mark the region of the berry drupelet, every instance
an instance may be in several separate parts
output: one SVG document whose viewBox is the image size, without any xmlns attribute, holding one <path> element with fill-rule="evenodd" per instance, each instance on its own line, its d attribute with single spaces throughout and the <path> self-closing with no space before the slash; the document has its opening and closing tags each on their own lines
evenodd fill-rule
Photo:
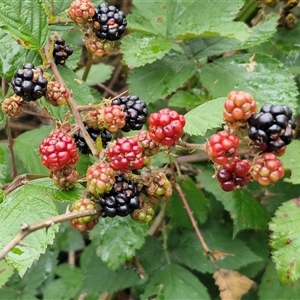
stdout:
<svg viewBox="0 0 300 300">
<path fill-rule="evenodd" d="M 100 4 L 95 9 L 95 13 L 93 17 L 93 27 L 95 35 L 101 40 L 107 40 L 112 41 L 119 40 L 125 31 L 127 24 L 126 16 L 123 11 L 119 11 L 116 7 L 112 5 L 108 5 L 108 4 L 104 2 Z"/>
<path fill-rule="evenodd" d="M 128 215 L 132 213 L 136 209 L 140 208 L 140 204 L 139 193 L 136 184 L 132 181 L 124 174 L 120 174 L 115 177 L 115 182 L 112 188 L 109 193 L 103 195 L 100 199 L 100 204 L 103 209 L 102 216 L 105 217 L 112 217 L 119 216 L 123 217 Z"/>
<path fill-rule="evenodd" d="M 125 125 L 121 130 L 125 132 L 129 132 L 131 130 L 140 130 L 146 122 L 147 121 L 148 113 L 147 106 L 144 100 L 140 99 L 139 98 L 138 96 L 134 95 L 126 95 L 128 96 L 123 96 L 119 98 L 112 101 L 112 105 L 116 105 L 120 106 L 125 113 L 126 114 Z"/>
<path fill-rule="evenodd" d="M 46 94 L 48 81 L 43 75 L 43 71 L 40 67 L 36 67 L 31 63 L 26 63 L 23 68 L 18 70 L 14 73 L 14 77 L 11 82 L 12 87 L 16 95 L 22 97 L 22 99 L 28 102 L 31 101 L 35 101 L 40 98 Z"/>
</svg>

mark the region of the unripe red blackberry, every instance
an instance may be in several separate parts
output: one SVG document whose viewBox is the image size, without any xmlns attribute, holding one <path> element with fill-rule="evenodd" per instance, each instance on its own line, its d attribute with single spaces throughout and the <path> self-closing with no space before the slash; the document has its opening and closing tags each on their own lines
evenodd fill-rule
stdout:
<svg viewBox="0 0 300 300">
<path fill-rule="evenodd" d="M 105 127 L 108 131 L 112 132 L 116 132 L 117 130 L 122 128 L 124 127 L 126 123 L 125 121 L 126 115 L 120 106 L 116 105 L 112 105 L 104 108 L 104 117 Z"/>
<path fill-rule="evenodd" d="M 210 158 L 216 163 L 222 165 L 227 164 L 233 162 L 234 159 L 237 155 L 239 142 L 238 137 L 224 130 L 212 135 L 209 139 L 206 144 L 206 150 Z"/>
<path fill-rule="evenodd" d="M 87 216 L 74 219 L 70 221 L 70 225 L 74 228 L 80 231 L 88 231 L 92 230 L 99 220 L 99 215 L 89 215 L 91 216 Z M 97 208 L 95 202 L 87 198 L 82 198 L 74 202 L 70 210 L 71 212 L 93 210 Z"/>
<path fill-rule="evenodd" d="M 23 111 L 22 107 L 24 103 L 23 99 L 20 96 L 14 95 L 10 97 L 3 100 L 3 101 L 1 104 L 2 109 L 3 113 L 7 116 L 13 117 L 17 117 L 21 115 Z"/>
<path fill-rule="evenodd" d="M 220 183 L 221 188 L 225 191 L 231 191 L 237 188 L 241 188 L 242 187 L 251 180 L 250 172 L 251 166 L 250 162 L 247 160 L 242 160 L 238 157 L 235 157 L 233 162 L 229 164 L 224 164 L 218 171 L 216 175 L 217 178 Z"/>
<path fill-rule="evenodd" d="M 78 156 L 77 152 L 76 145 L 71 136 L 69 136 L 65 130 L 59 129 L 55 129 L 43 140 L 39 147 L 39 151 L 42 156 L 42 164 L 51 170 L 58 170 L 63 168 L 67 165 L 75 165 L 78 160 Z"/>
<path fill-rule="evenodd" d="M 275 154 L 271 153 L 263 153 L 254 160 L 252 165 L 251 174 L 253 180 L 257 181 L 262 185 L 264 186 L 272 184 L 276 182 L 284 176 L 284 170 L 282 162 Z"/>
<path fill-rule="evenodd" d="M 14 73 L 14 77 L 11 82 L 11 84 L 15 94 L 21 97 L 26 101 L 35 101 L 40 98 L 46 94 L 48 81 L 43 75 L 43 71 L 40 67 L 36 67 L 31 63 L 26 63 L 23 68 L 18 70 Z"/>
<path fill-rule="evenodd" d="M 256 102 L 252 96 L 252 95 L 246 92 L 242 91 L 232 91 L 227 95 L 227 99 L 224 104 L 223 116 L 224 120 L 230 123 L 239 121 L 244 122 L 248 120 L 255 112 L 256 114 Z"/>
<path fill-rule="evenodd" d="M 93 28 L 96 36 L 101 40 L 105 40 L 114 41 L 120 39 L 125 31 L 127 24 L 126 16 L 124 12 L 118 10 L 115 6 L 102 2 L 95 9 L 95 13 L 93 17 Z"/>
<path fill-rule="evenodd" d="M 64 65 L 69 56 L 71 56 L 73 53 L 73 49 L 65 43 L 65 40 L 59 38 L 54 41 L 53 57 L 56 64 Z"/>
<path fill-rule="evenodd" d="M 127 132 L 131 130 L 140 130 L 146 122 L 147 121 L 148 113 L 147 106 L 144 100 L 139 99 L 139 97 L 135 95 L 126 95 L 128 96 L 123 96 L 112 101 L 112 105 L 116 105 L 120 106 L 125 113 L 126 115 L 126 120 L 125 118 L 126 124 L 122 127 L 122 131 Z"/>
<path fill-rule="evenodd" d="M 79 174 L 76 169 L 74 165 L 67 165 L 61 169 L 51 171 L 50 173 L 50 177 L 55 185 L 60 189 L 63 190 L 69 190 L 75 187 L 76 184 L 79 178 Z"/>
<path fill-rule="evenodd" d="M 59 83 L 55 81 L 50 81 L 48 84 L 47 89 L 46 96 L 45 94 L 45 99 L 54 106 L 58 106 L 62 105 L 67 104 L 68 98 L 69 100 L 70 95 L 67 89 L 64 85 Z"/>
<path fill-rule="evenodd" d="M 178 114 L 176 111 L 166 108 L 162 109 L 156 113 L 152 113 L 149 118 L 149 129 L 150 137 L 156 142 L 166 146 L 173 146 L 175 142 L 181 138 L 186 121 L 183 115 Z"/>
<path fill-rule="evenodd" d="M 74 0 L 71 4 L 69 9 L 68 10 L 70 17 L 75 23 L 81 24 L 85 24 L 90 18 L 94 16 L 95 12 L 94 8 L 94 4 L 89 0 Z"/>
<path fill-rule="evenodd" d="M 140 223 L 149 223 L 153 218 L 155 214 L 154 210 L 151 204 L 152 203 L 144 202 L 140 200 L 140 207 L 137 209 L 132 212 L 134 213 L 131 213 L 131 218 L 136 221 Z"/>
<path fill-rule="evenodd" d="M 140 206 L 139 192 L 135 183 L 131 180 L 124 174 L 120 174 L 115 177 L 115 183 L 112 188 L 109 192 L 101 196 L 99 203 L 103 209 L 102 217 L 114 217 L 118 215 L 122 217 L 126 216 L 130 214 L 135 210 L 139 208 Z"/>
<path fill-rule="evenodd" d="M 278 150 L 283 147 L 291 143 L 296 125 L 295 119 L 293 118 L 291 109 L 285 105 L 279 105 L 275 106 L 271 104 L 269 104 L 262 107 L 259 113 L 255 114 L 248 120 L 249 128 L 248 136 L 254 143 L 258 147 L 260 151 L 266 152 L 270 152 Z"/>
<path fill-rule="evenodd" d="M 105 129 L 99 130 L 94 129 L 86 124 L 85 122 L 84 124 L 85 128 L 87 131 L 89 135 L 96 143 L 97 144 L 101 143 L 101 149 L 98 150 L 100 150 L 106 148 L 108 141 L 109 143 L 112 139 L 112 135 L 109 131 Z M 84 138 L 81 132 L 81 131 L 76 132 L 73 137 L 76 144 L 78 150 L 83 154 L 91 154 L 91 151 Z"/>
<path fill-rule="evenodd" d="M 115 182 L 115 173 L 113 169 L 108 165 L 104 163 L 96 163 L 94 164 L 88 168 L 86 175 L 87 184 L 87 188 L 89 192 L 96 196 L 102 195 L 110 191 L 112 188 Z"/>
<path fill-rule="evenodd" d="M 136 139 L 129 137 L 124 137 L 117 140 L 115 144 L 110 146 L 107 150 L 107 154 L 109 158 L 110 165 L 114 170 L 123 172 L 125 173 L 131 170 L 140 169 L 144 166 L 143 150 L 138 143 Z"/>
</svg>

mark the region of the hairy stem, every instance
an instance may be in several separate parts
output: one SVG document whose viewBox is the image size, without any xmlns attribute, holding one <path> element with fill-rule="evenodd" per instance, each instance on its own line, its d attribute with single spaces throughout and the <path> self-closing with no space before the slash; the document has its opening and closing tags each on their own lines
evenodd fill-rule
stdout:
<svg viewBox="0 0 300 300">
<path fill-rule="evenodd" d="M 66 213 L 58 216 L 53 217 L 34 223 L 30 224 L 26 224 L 26 223 L 21 225 L 19 233 L 0 251 L 0 260 L 2 260 L 6 256 L 8 252 L 16 246 L 22 244 L 22 240 L 29 234 L 34 232 L 38 230 L 45 229 L 47 230 L 50 227 L 56 224 L 71 220 L 77 218 L 88 216 L 96 215 L 100 215 L 100 211 L 98 210 L 88 210 L 86 211 L 79 211 Z"/>
<path fill-rule="evenodd" d="M 211 251 L 208 247 L 197 225 L 197 223 L 189 206 L 185 195 L 182 190 L 178 183 L 175 183 L 175 187 L 178 192 L 190 219 L 192 223 L 193 227 L 202 246 L 206 255 L 208 255 L 212 252 Z"/>
<path fill-rule="evenodd" d="M 67 87 L 66 88 L 70 95 L 69 100 L 68 98 L 68 103 L 73 116 L 76 121 L 76 122 L 79 127 L 83 137 L 91 151 L 94 156 L 98 156 L 98 151 L 93 141 L 86 130 L 82 120 L 81 119 L 77 104 L 76 103 L 72 95 L 71 91 L 69 91 Z M 66 86 L 63 79 L 59 72 L 55 63 L 51 57 L 49 57 L 49 51 L 50 43 L 47 43 L 45 50 L 50 67 L 58 83 L 62 84 Z"/>
</svg>

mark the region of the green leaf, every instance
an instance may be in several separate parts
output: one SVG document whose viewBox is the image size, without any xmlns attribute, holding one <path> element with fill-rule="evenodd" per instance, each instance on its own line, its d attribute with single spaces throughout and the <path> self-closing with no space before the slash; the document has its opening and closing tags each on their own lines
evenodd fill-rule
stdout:
<svg viewBox="0 0 300 300">
<path fill-rule="evenodd" d="M 107 266 L 100 258 L 96 256 L 96 245 L 88 245 L 81 256 L 80 261 L 83 271 L 84 277 L 82 285 L 81 291 L 90 294 L 97 294 L 99 299 L 99 294 L 106 292 L 111 293 L 121 290 L 134 285 L 138 283 L 140 279 L 136 271 L 132 268 L 127 268 L 121 267 L 116 270 L 110 270 Z"/>
<path fill-rule="evenodd" d="M 274 34 L 277 30 L 278 18 L 278 14 L 273 14 L 275 15 L 267 15 L 262 23 L 260 23 L 255 26 L 251 28 L 251 33 L 249 38 L 244 42 L 242 44 L 240 48 L 247 48 L 252 47 L 256 45 L 258 45 L 266 41 L 274 35 Z"/>
<path fill-rule="evenodd" d="M 184 56 L 174 52 L 172 52 L 165 55 L 161 60 L 157 60 L 151 64 L 141 67 L 135 68 L 129 73 L 128 82 L 130 86 L 130 92 L 138 95 L 148 103 L 164 98 L 179 88 L 193 75 L 195 68 L 195 64 L 189 60 Z M 148 85 L 144 85 L 146 81 Z"/>
<path fill-rule="evenodd" d="M 207 300 L 211 299 L 207 291 L 205 286 L 199 281 L 197 277 L 187 270 L 180 266 L 175 264 L 170 265 L 166 265 L 151 278 L 148 283 L 145 291 L 141 298 L 142 300 L 151 299 L 155 296 L 155 299 L 159 300 L 168 299 L 190 299 L 188 300 L 196 299 Z"/>
<path fill-rule="evenodd" d="M 122 39 L 122 43 L 121 50 L 124 56 L 124 61 L 130 68 L 142 66 L 148 63 L 151 63 L 161 58 L 172 49 L 172 43 L 170 40 L 151 34 L 147 34 L 135 32 L 128 35 Z M 133 48 L 132 45 L 136 45 Z"/>
<path fill-rule="evenodd" d="M 60 299 L 70 299 L 74 298 L 78 293 L 80 289 L 83 278 L 83 275 L 80 269 L 76 267 L 69 264 L 60 264 L 56 270 L 56 274 L 61 277 L 51 282 L 46 288 L 43 299 L 47 300 Z"/>
<path fill-rule="evenodd" d="M 57 215 L 57 211 L 52 198 L 46 192 L 44 188 L 39 188 L 31 184 L 28 184 L 16 189 L 5 197 L 0 210 L 0 222 L 6 225 L 6 231 L 0 231 L 0 247 L 1 249 L 19 232 L 21 224 L 30 224 Z M 19 245 L 14 248 L 19 249 L 23 252 L 19 254 L 12 253 L 12 251 L 7 254 L 6 261 L 14 266 L 22 277 L 25 272 L 32 264 L 34 260 L 39 258 L 40 254 L 45 252 L 48 244 L 52 244 L 54 239 L 55 234 L 58 230 L 58 226 L 54 225 L 46 229 L 36 231 L 25 237 L 23 241 L 26 246 Z"/>
<path fill-rule="evenodd" d="M 68 68 L 72 70 L 76 69 L 81 58 L 82 54 L 82 48 L 77 46 L 71 45 L 73 44 L 68 44 L 73 50 L 73 52 L 71 56 L 66 60 L 66 63 L 65 63 Z"/>
<path fill-rule="evenodd" d="M 300 34 L 300 23 L 298 22 L 293 28 L 289 29 L 280 29 L 275 33 L 273 38 L 272 41 L 277 48 L 282 51 L 286 53 L 288 53 L 293 50 L 298 51 L 300 50 L 300 46 L 298 37 Z"/>
<path fill-rule="evenodd" d="M 205 222 L 209 211 L 209 201 L 207 200 L 202 192 L 190 178 L 181 178 L 177 179 L 177 184 L 181 187 L 182 191 L 185 196 L 189 206 L 196 220 L 201 224 Z M 168 214 L 171 218 L 171 222 L 174 226 L 178 226 L 186 228 L 192 228 L 192 224 L 190 219 L 187 213 L 182 200 L 177 190 L 176 191 L 174 187 L 173 194 L 169 200 Z"/>
<path fill-rule="evenodd" d="M 72 93 L 77 105 L 86 105 L 94 103 L 95 101 L 91 93 L 89 88 L 85 82 L 81 80 L 82 79 L 71 70 L 64 66 L 59 65 L 58 68 L 61 75 L 62 76 L 65 83 L 68 88 Z"/>
<path fill-rule="evenodd" d="M 225 209 L 229 212 L 234 224 L 234 228 L 233 233 L 234 237 L 240 231 L 247 229 L 262 230 L 266 230 L 268 227 L 268 222 L 270 218 L 270 215 L 262 205 L 251 193 L 244 189 L 238 189 L 234 191 L 225 193 L 221 188 L 216 178 L 212 178 L 213 174 L 213 170 L 207 168 L 203 168 L 201 174 L 196 177 L 204 186 L 205 190 L 213 194 L 217 199 L 223 203 Z"/>
<path fill-rule="evenodd" d="M 203 36 L 226 36 L 244 40 L 249 36 L 249 28 L 244 24 L 240 22 L 232 22 L 242 5 L 241 1 L 235 0 L 220 1 L 214 0 L 209 2 L 197 1 L 183 1 L 179 0 L 167 1 L 163 0 L 142 2 L 137 0 L 133 1 L 134 7 L 131 14 L 128 17 L 128 27 L 134 31 L 139 31 L 148 33 L 173 39 L 188 39 L 192 37 Z"/>
<path fill-rule="evenodd" d="M 7 282 L 12 275 L 14 271 L 14 270 L 13 266 L 9 265 L 5 260 L 1 260 L 0 263 L 0 288 Z"/>
<path fill-rule="evenodd" d="M 22 133 L 15 139 L 14 146 L 15 153 L 18 157 L 23 163 L 28 173 L 41 174 L 46 174 L 50 173 L 48 169 L 42 165 L 41 158 L 38 151 L 39 146 L 42 141 L 49 133 L 53 128 L 52 126 L 43 126 L 43 127 Z"/>
<path fill-rule="evenodd" d="M 61 14 L 65 14 L 67 9 L 70 7 L 70 0 L 61 0 L 57 1 L 53 1 L 54 6 L 54 10 L 53 14 L 56 16 L 57 16 Z M 51 8 L 51 0 L 44 0 L 45 3 L 46 1 L 47 8 L 50 12 Z"/>
<path fill-rule="evenodd" d="M 295 300 L 299 299 L 300 289 L 300 280 L 296 281 L 298 282 L 282 285 L 278 278 L 276 273 L 275 264 L 270 260 L 266 268 L 263 276 L 260 283 L 258 293 L 259 299 L 270 300 L 274 300 L 274 299 L 278 300 L 295 299 Z"/>
<path fill-rule="evenodd" d="M 95 85 L 100 83 L 104 83 L 106 81 L 111 78 L 112 73 L 114 69 L 114 67 L 110 65 L 101 63 L 100 64 L 92 65 L 87 78 L 86 83 L 88 85 Z M 77 70 L 76 74 L 81 78 L 84 72 L 84 68 Z"/>
<path fill-rule="evenodd" d="M 281 160 L 285 169 L 289 169 L 291 171 L 291 175 L 289 178 L 285 177 L 284 180 L 293 184 L 300 184 L 300 164 L 299 159 L 296 159 L 299 157 L 300 149 L 300 141 L 298 140 L 294 140 L 286 149 L 284 156 L 280 157 Z"/>
<path fill-rule="evenodd" d="M 128 260 L 130 260 L 135 254 L 136 249 L 139 249 L 143 245 L 147 231 L 147 226 L 143 224 L 139 224 L 128 217 L 124 218 L 100 218 L 99 224 L 96 226 L 90 234 L 92 241 L 97 246 L 97 254 L 111 269 L 115 270 Z"/>
<path fill-rule="evenodd" d="M 207 88 L 214 98 L 225 96 L 232 90 L 242 90 L 251 93 L 252 95 L 261 106 L 269 103 L 287 105 L 294 109 L 297 107 L 297 98 L 298 92 L 295 85 L 292 74 L 278 61 L 263 54 L 242 54 L 229 57 L 221 58 L 210 64 L 205 65 L 202 69 L 200 78 L 204 86 Z"/>
<path fill-rule="evenodd" d="M 210 249 L 224 253 L 221 259 L 217 260 L 216 263 L 219 268 L 225 268 L 235 270 L 237 270 L 252 263 L 260 262 L 264 259 L 252 252 L 245 242 L 237 238 L 232 239 L 232 231 L 216 223 L 210 223 L 206 226 L 200 228 L 205 241 Z M 215 273 L 215 268 L 208 257 L 204 255 L 204 251 L 198 238 L 194 231 L 186 230 L 178 231 L 180 230 L 174 230 L 169 237 L 169 248 L 172 256 L 178 263 L 183 264 L 190 268 L 198 271 L 202 273 Z"/>
<path fill-rule="evenodd" d="M 220 127 L 223 121 L 222 116 L 223 109 L 226 98 L 222 96 L 222 98 L 215 99 L 198 106 L 190 111 L 186 115 L 185 113 L 186 123 L 184 130 L 185 132 L 191 135 L 198 135 L 203 136 L 209 128 L 210 129 Z"/>
<path fill-rule="evenodd" d="M 60 229 L 58 234 L 57 234 L 55 242 L 56 244 L 56 248 L 61 251 L 67 252 L 72 251 L 77 251 L 82 250 L 85 246 L 83 238 L 83 235 L 79 231 L 75 229 L 70 226 L 69 222 L 65 222 L 60 225 Z"/>
<path fill-rule="evenodd" d="M 0 147 L 0 185 L 3 186 L 3 185 L 6 181 L 7 166 L 6 163 L 5 154 L 4 150 Z M 1 199 L 0 202 L 1 204 Z"/>
<path fill-rule="evenodd" d="M 23 47 L 28 48 L 32 50 L 40 50 L 45 44 L 48 37 L 49 31 L 48 20 L 44 10 L 42 1 L 36 0 L 28 0 L 18 1 L 2 0 L 0 4 L 0 28 L 4 31 L 10 34 L 13 38 L 17 40 L 21 43 Z"/>
<path fill-rule="evenodd" d="M 30 61 L 36 66 L 42 63 L 41 59 L 38 53 L 36 52 L 25 49 L 21 46 L 8 34 L 1 30 L 0 31 L 0 39 L 2 42 L 0 45 L 0 75 L 6 78 L 11 78 L 16 70 L 22 67 L 26 62 Z"/>
<path fill-rule="evenodd" d="M 181 90 L 180 90 L 171 96 L 171 97 L 168 102 L 168 106 L 171 107 L 189 108 L 193 108 L 200 104 L 202 102 L 201 98 L 194 95 L 185 91 Z"/>
<path fill-rule="evenodd" d="M 45 108 L 50 115 L 55 119 L 59 120 L 60 122 L 64 122 L 67 114 L 68 113 L 70 112 L 68 105 L 54 106 L 48 102 L 43 98 L 40 101 L 40 103 L 41 107 Z"/>
<path fill-rule="evenodd" d="M 300 224 L 300 202 L 298 197 L 284 203 L 276 212 L 268 228 L 272 231 L 270 244 L 272 248 L 272 258 L 275 263 L 279 279 L 282 283 L 291 283 L 296 281 L 300 276 L 300 254 L 299 250 L 300 242 L 299 236 Z"/>
<path fill-rule="evenodd" d="M 82 185 L 78 184 L 77 183 L 76 187 L 69 191 L 63 191 L 58 189 L 54 184 L 50 178 L 43 178 L 34 180 L 28 182 L 27 185 L 33 186 L 36 189 L 40 189 L 44 190 L 45 193 L 54 201 L 68 201 L 73 202 L 79 199 L 82 195 L 85 189 Z"/>
</svg>

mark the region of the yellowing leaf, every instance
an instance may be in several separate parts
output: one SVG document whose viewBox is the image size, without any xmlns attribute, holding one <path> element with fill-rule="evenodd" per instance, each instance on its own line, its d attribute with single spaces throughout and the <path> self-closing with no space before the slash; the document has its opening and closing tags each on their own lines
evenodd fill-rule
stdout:
<svg viewBox="0 0 300 300">
<path fill-rule="evenodd" d="M 255 286 L 254 281 L 236 271 L 229 270 L 225 269 L 221 269 L 216 271 L 213 276 L 215 280 L 216 285 L 218 285 L 220 292 L 220 296 L 222 300 L 240 300 L 244 294 L 246 294 L 251 288 Z"/>
</svg>

